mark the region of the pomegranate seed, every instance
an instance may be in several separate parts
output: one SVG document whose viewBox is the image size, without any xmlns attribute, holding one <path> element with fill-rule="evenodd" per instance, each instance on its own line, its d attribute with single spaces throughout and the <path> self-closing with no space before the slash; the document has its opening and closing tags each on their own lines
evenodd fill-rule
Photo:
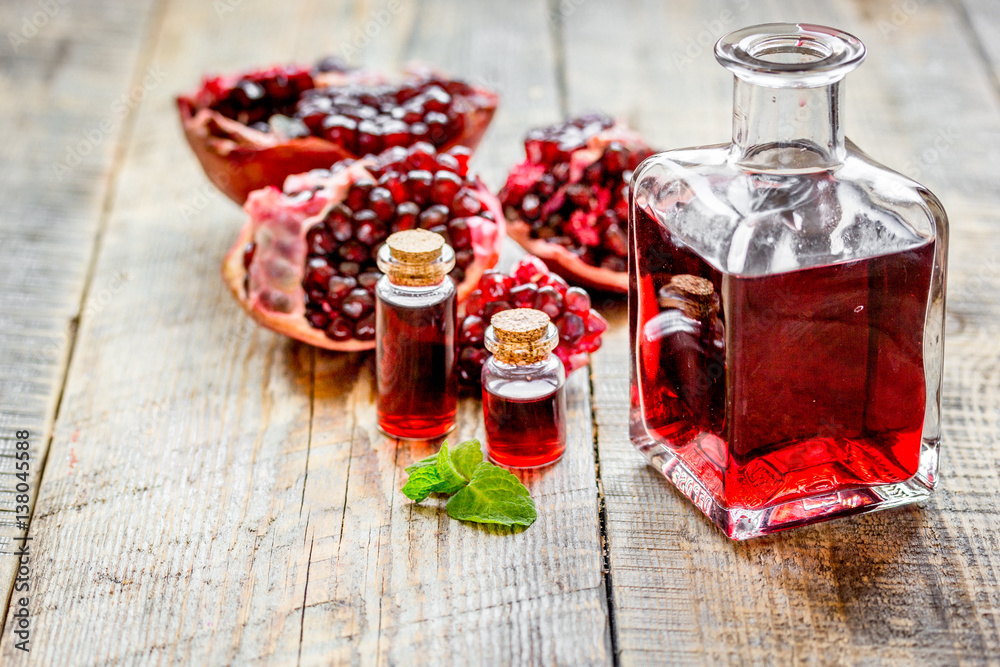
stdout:
<svg viewBox="0 0 1000 667">
<path fill-rule="evenodd" d="M 360 274 L 357 278 L 358 285 L 368 290 L 372 290 L 381 278 L 383 274 L 377 271 L 370 271 Z"/>
<path fill-rule="evenodd" d="M 397 205 L 395 213 L 395 221 L 392 227 L 394 231 L 398 231 L 412 229 L 416 227 L 421 210 L 417 203 L 407 201 Z"/>
<path fill-rule="evenodd" d="M 352 223 L 352 211 L 340 203 L 332 209 L 325 218 L 325 222 L 333 237 L 336 241 L 342 243 L 351 238 L 353 232 Z"/>
<path fill-rule="evenodd" d="M 407 178 L 406 174 L 393 171 L 388 171 L 379 178 L 379 185 L 389 192 L 393 201 L 403 201 L 407 199 L 409 195 L 409 191 L 406 184 Z"/>
<path fill-rule="evenodd" d="M 396 147 L 405 146 L 410 143 L 411 139 L 408 125 L 401 120 L 390 119 L 382 125 L 382 131 L 385 147 Z"/>
<path fill-rule="evenodd" d="M 472 154 L 472 150 L 464 146 L 456 146 L 449 149 L 448 154 L 452 155 L 455 158 L 458 165 L 458 169 L 457 173 L 463 178 L 467 176 L 468 172 L 468 164 Z"/>
<path fill-rule="evenodd" d="M 376 332 L 375 315 L 372 314 L 359 320 L 354 329 L 354 337 L 359 340 L 365 341 L 374 339 Z"/>
<path fill-rule="evenodd" d="M 355 238 L 363 244 L 370 247 L 385 237 L 381 233 L 383 226 L 377 221 L 367 221 L 360 224 L 355 231 Z"/>
<path fill-rule="evenodd" d="M 466 318 L 462 323 L 458 334 L 457 339 L 460 344 L 478 344 L 483 342 L 487 323 L 480 317 L 472 315 Z"/>
<path fill-rule="evenodd" d="M 445 112 L 451 103 L 451 97 L 445 90 L 438 86 L 432 86 L 423 91 L 422 95 L 424 108 L 433 112 Z"/>
<path fill-rule="evenodd" d="M 363 155 L 368 154 L 374 155 L 379 153 L 384 146 L 384 134 L 382 128 L 375 121 L 365 120 L 358 123 L 358 152 Z"/>
<path fill-rule="evenodd" d="M 489 270 L 484 272 L 479 281 L 478 287 L 487 302 L 491 302 L 495 301 L 508 299 L 511 285 L 511 278 L 496 270 Z"/>
<path fill-rule="evenodd" d="M 322 134 L 325 138 L 333 143 L 344 146 L 347 150 L 353 153 L 357 152 L 357 130 L 358 124 L 354 119 L 341 115 L 328 115 L 321 121 Z"/>
<path fill-rule="evenodd" d="M 482 367 L 489 355 L 485 349 L 471 346 L 462 349 L 459 355 L 458 362 L 460 378 L 467 383 L 472 383 L 479 382 L 481 375 Z"/>
<path fill-rule="evenodd" d="M 537 293 L 535 299 L 534 308 L 546 313 L 553 321 L 557 318 L 563 310 L 563 297 L 554 287 L 546 285 L 540 288 Z"/>
<path fill-rule="evenodd" d="M 311 228 L 307 233 L 306 237 L 307 247 L 310 253 L 317 255 L 324 255 L 333 251 L 336 247 L 336 243 L 331 233 L 322 223 L 318 223 Z"/>
<path fill-rule="evenodd" d="M 367 247 L 357 240 L 351 240 L 341 245 L 338 250 L 340 257 L 349 262 L 353 262 L 360 263 L 369 258 L 369 251 Z"/>
<path fill-rule="evenodd" d="M 349 276 L 334 276 L 329 280 L 328 287 L 328 293 L 331 299 L 335 299 L 338 304 L 352 290 L 357 286 L 357 280 Z"/>
<path fill-rule="evenodd" d="M 446 115 L 439 112 L 431 111 L 426 113 L 423 119 L 428 128 L 428 133 L 430 140 L 434 145 L 439 146 L 447 142 L 448 138 L 448 119 Z"/>
<path fill-rule="evenodd" d="M 426 123 L 420 121 L 411 123 L 409 129 L 412 139 L 416 141 L 429 141 L 430 130 Z"/>
<path fill-rule="evenodd" d="M 422 212 L 419 216 L 419 223 L 420 227 L 427 229 L 441 225 L 443 225 L 447 222 L 449 213 L 447 207 L 439 204 L 435 204 Z"/>
<path fill-rule="evenodd" d="M 327 288 L 330 280 L 335 274 L 325 258 L 315 257 L 308 260 L 306 267 L 306 274 L 303 283 L 307 289 L 316 289 L 323 290 Z"/>
<path fill-rule="evenodd" d="M 352 337 L 354 329 L 353 324 L 345 317 L 341 315 L 335 315 L 331 320 L 325 330 L 326 335 L 333 340 L 338 341 L 343 341 Z"/>
<path fill-rule="evenodd" d="M 514 270 L 514 278 L 517 283 L 522 284 L 528 282 L 537 282 L 548 273 L 547 268 L 542 260 L 530 254 L 519 261 Z"/>
<path fill-rule="evenodd" d="M 607 330 L 608 324 L 600 314 L 595 311 L 590 311 L 587 316 L 585 324 L 586 326 L 586 334 L 594 336 L 598 336 Z"/>
<path fill-rule="evenodd" d="M 566 312 L 555 322 L 560 335 L 561 340 L 571 346 L 576 344 L 583 336 L 585 332 L 585 327 L 583 318 L 578 314 L 571 312 Z"/>
<path fill-rule="evenodd" d="M 556 274 L 549 274 L 545 276 L 544 281 L 545 285 L 553 287 L 561 296 L 565 294 L 569 286 L 567 282 L 560 276 Z"/>
<path fill-rule="evenodd" d="M 395 203 L 392 195 L 389 189 L 382 187 L 376 187 L 369 193 L 368 200 L 368 205 L 373 212 L 377 219 L 385 223 L 390 223 L 395 215 L 396 209 Z"/>
<path fill-rule="evenodd" d="M 581 315 L 585 315 L 590 312 L 591 304 L 591 300 L 589 294 L 584 290 L 578 287 L 572 287 L 566 290 L 564 297 L 564 301 L 566 309 L 571 312 Z"/>
<path fill-rule="evenodd" d="M 538 289 L 536 284 L 528 283 L 513 287 L 510 291 L 510 298 L 516 308 L 530 308 L 534 307 L 535 300 Z"/>
<path fill-rule="evenodd" d="M 477 215 L 482 209 L 482 205 L 478 198 L 470 190 L 463 188 L 456 195 L 451 204 L 451 210 L 454 215 L 461 217 L 467 217 Z"/>
<path fill-rule="evenodd" d="M 488 303 L 487 303 L 484 309 L 483 318 L 487 321 L 491 321 L 494 314 L 513 308 L 508 301 L 493 301 Z"/>
<path fill-rule="evenodd" d="M 410 190 L 410 196 L 415 203 L 422 206 L 428 203 L 430 199 L 433 182 L 433 174 L 429 171 L 421 169 L 422 170 L 412 170 L 407 174 L 407 178 Z"/>
<path fill-rule="evenodd" d="M 451 204 L 458 192 L 462 186 L 462 180 L 455 172 L 451 171 L 439 170 L 434 175 L 434 179 L 432 187 L 431 198 L 435 203 L 447 206 Z"/>
<path fill-rule="evenodd" d="M 418 141 L 408 148 L 408 154 L 407 163 L 411 170 L 420 170 L 431 171 L 436 170 L 437 166 L 436 157 L 436 150 L 432 143 L 424 141 Z"/>
<path fill-rule="evenodd" d="M 373 188 L 377 185 L 374 180 L 367 178 L 360 178 L 354 182 L 345 200 L 346 206 L 353 211 L 357 211 L 366 207 L 369 194 Z"/>
<path fill-rule="evenodd" d="M 341 304 L 341 312 L 350 319 L 357 320 L 371 312 L 374 308 L 374 301 L 370 292 L 361 287 L 357 287 L 351 291 Z"/>
<path fill-rule="evenodd" d="M 628 254 L 627 241 L 626 233 L 616 224 L 610 224 L 604 232 L 603 238 L 604 246 L 618 257 L 626 258 Z"/>
<path fill-rule="evenodd" d="M 472 243 L 472 233 L 467 222 L 461 218 L 452 219 L 448 224 L 448 235 L 450 239 L 450 244 L 456 251 L 470 247 Z"/>
<path fill-rule="evenodd" d="M 467 268 L 475 259 L 475 254 L 473 248 L 465 248 L 460 250 L 456 251 L 455 256 L 457 266 L 463 269 Z"/>
<path fill-rule="evenodd" d="M 321 310 L 311 310 L 306 313 L 307 319 L 311 327 L 318 329 L 325 329 L 329 323 L 330 319 L 329 315 Z"/>
<path fill-rule="evenodd" d="M 473 290 L 467 295 L 465 303 L 465 310 L 468 315 L 482 316 L 485 305 L 485 299 L 481 290 L 476 289 Z"/>
</svg>

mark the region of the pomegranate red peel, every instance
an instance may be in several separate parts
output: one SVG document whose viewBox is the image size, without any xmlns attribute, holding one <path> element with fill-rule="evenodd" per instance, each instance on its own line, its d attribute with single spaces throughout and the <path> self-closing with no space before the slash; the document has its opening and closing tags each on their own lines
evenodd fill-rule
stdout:
<svg viewBox="0 0 1000 667">
<path fill-rule="evenodd" d="M 284 97 L 275 113 L 289 113 L 301 103 L 304 94 L 327 89 L 336 92 L 339 86 L 353 85 L 356 93 L 363 86 L 386 86 L 387 78 L 380 74 L 362 70 L 312 71 L 304 67 L 290 66 L 272 68 L 230 76 L 206 77 L 198 91 L 178 97 L 177 102 L 182 125 L 188 142 L 210 180 L 234 201 L 242 204 L 250 192 L 268 185 L 280 186 L 287 176 L 329 166 L 342 159 L 363 155 L 368 151 L 354 149 L 314 134 L 306 136 L 284 136 L 276 132 L 259 131 L 220 111 L 218 107 L 226 105 L 236 86 L 257 82 L 262 93 L 275 76 L 281 76 L 282 84 L 297 87 L 293 97 Z M 432 77 L 423 85 L 434 87 L 437 80 L 462 89 L 450 100 L 449 113 L 457 114 L 455 122 L 461 129 L 460 133 L 440 145 L 439 151 L 460 145 L 475 149 L 491 121 L 498 102 L 498 96 L 491 91 L 445 80 L 427 67 L 412 68 L 411 74 L 400 85 L 421 83 L 413 77 Z M 276 101 L 265 97 L 263 104 Z"/>
<path fill-rule="evenodd" d="M 606 117 L 594 114 L 529 132 L 525 140 L 526 160 L 512 169 L 500 196 L 509 225 L 509 235 L 529 252 L 543 260 L 550 269 L 572 283 L 604 291 L 626 293 L 628 289 L 627 266 L 627 181 L 636 165 L 652 152 L 637 133 Z"/>
<path fill-rule="evenodd" d="M 619 293 L 628 293 L 628 274 L 601 267 L 594 267 L 583 262 L 579 256 L 562 246 L 532 237 L 529 225 L 520 220 L 508 221 L 507 232 L 508 236 L 528 252 L 542 260 L 551 271 L 563 277 L 572 284 L 598 290 Z"/>
</svg>

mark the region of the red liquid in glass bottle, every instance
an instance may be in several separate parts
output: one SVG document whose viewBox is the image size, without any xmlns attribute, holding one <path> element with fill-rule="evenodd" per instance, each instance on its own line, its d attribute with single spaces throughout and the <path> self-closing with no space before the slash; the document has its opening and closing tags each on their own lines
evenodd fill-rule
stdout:
<svg viewBox="0 0 1000 667">
<path fill-rule="evenodd" d="M 379 254 L 379 266 L 386 274 L 376 286 L 377 394 L 377 411 L 379 427 L 388 435 L 411 439 L 433 439 L 453 429 L 457 402 L 455 366 L 456 298 L 454 285 L 447 275 L 454 262 L 454 255 L 441 236 L 422 230 L 410 230 L 392 235 Z"/>
<path fill-rule="evenodd" d="M 531 468 L 550 464 L 562 456 L 565 449 L 565 421 L 566 403 L 564 387 L 560 387 L 539 395 L 535 387 L 526 392 L 527 398 L 508 397 L 488 390 L 483 391 L 484 416 L 490 458 L 498 464 L 510 467 Z M 545 383 L 548 388 L 552 388 L 552 383 Z"/>
<path fill-rule="evenodd" d="M 514 309 L 495 314 L 486 333 L 486 345 L 493 354 L 484 365 L 482 375 L 482 395 L 486 433 L 486 451 L 491 460 L 501 465 L 519 468 L 533 468 L 552 464 L 564 455 L 566 444 L 566 419 L 565 372 L 560 360 L 551 353 L 558 341 L 558 333 L 545 313 L 529 309 Z"/>
<path fill-rule="evenodd" d="M 939 401 L 942 352 L 947 218 L 937 199 L 918 184 L 875 163 L 846 139 L 840 126 L 841 78 L 863 60 L 864 48 L 856 38 L 833 29 L 801 24 L 773 24 L 740 30 L 723 38 L 716 47 L 717 58 L 736 75 L 733 144 L 668 151 L 647 159 L 636 171 L 631 187 L 629 314 L 632 358 L 630 440 L 650 461 L 732 539 L 743 539 L 817 521 L 925 500 L 935 485 L 940 434 Z"/>
</svg>

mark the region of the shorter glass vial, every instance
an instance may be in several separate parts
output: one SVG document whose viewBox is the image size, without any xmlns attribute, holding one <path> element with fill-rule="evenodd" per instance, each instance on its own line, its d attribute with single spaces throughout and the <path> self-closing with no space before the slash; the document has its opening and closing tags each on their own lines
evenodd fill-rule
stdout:
<svg viewBox="0 0 1000 667">
<path fill-rule="evenodd" d="M 507 467 L 532 468 L 548 465 L 560 459 L 566 448 L 566 421 L 565 370 L 560 360 L 551 353 L 558 343 L 558 331 L 544 312 L 523 308 L 503 311 L 494 315 L 485 333 L 485 345 L 492 354 L 482 368 L 482 393 L 488 457 L 496 463 Z"/>
<path fill-rule="evenodd" d="M 378 267 L 385 274 L 376 285 L 376 344 L 377 412 L 379 429 L 391 436 L 408 439 L 432 439 L 442 436 L 454 427 L 457 401 L 457 380 L 455 372 L 456 289 L 448 274 L 455 264 L 454 252 L 441 235 L 420 228 L 393 233 L 377 254 Z"/>
</svg>

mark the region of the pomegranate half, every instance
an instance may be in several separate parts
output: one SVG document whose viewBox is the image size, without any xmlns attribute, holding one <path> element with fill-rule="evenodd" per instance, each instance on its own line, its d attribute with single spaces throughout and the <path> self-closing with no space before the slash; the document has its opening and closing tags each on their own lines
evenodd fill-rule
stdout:
<svg viewBox="0 0 1000 667">
<path fill-rule="evenodd" d="M 588 114 L 563 123 L 530 130 L 524 141 L 527 159 L 513 168 L 499 196 L 509 223 L 508 232 L 524 249 L 543 260 L 549 268 L 572 283 L 602 290 L 624 293 L 628 290 L 627 259 L 628 188 L 633 169 L 653 152 L 637 133 L 601 114 Z"/>
<path fill-rule="evenodd" d="M 248 218 L 223 263 L 223 277 L 230 290 L 251 316 L 266 327 L 312 345 L 333 350 L 354 351 L 374 348 L 374 287 L 380 276 L 375 260 L 379 247 L 392 232 L 419 227 L 442 234 L 456 252 L 456 266 L 449 276 L 457 285 L 459 300 L 477 286 L 484 271 L 496 264 L 506 227 L 497 199 L 478 178 L 468 175 L 469 148 L 457 147 L 441 153 L 425 141 L 406 147 L 393 147 L 376 156 L 338 162 L 331 170 L 320 169 L 288 177 L 282 190 L 269 186 L 251 193 L 244 207 Z"/>
<path fill-rule="evenodd" d="M 242 204 L 250 192 L 269 185 L 279 187 L 287 176 L 329 166 L 345 158 L 376 154 L 385 148 L 427 141 L 442 150 L 457 146 L 476 147 L 492 119 L 499 99 L 494 92 L 446 77 L 422 67 L 410 67 L 399 81 L 390 82 L 386 76 L 372 71 L 350 68 L 330 57 L 311 67 L 294 65 L 273 67 L 229 76 L 206 77 L 198 91 L 176 98 L 185 136 L 210 180 L 231 199 Z"/>
</svg>

